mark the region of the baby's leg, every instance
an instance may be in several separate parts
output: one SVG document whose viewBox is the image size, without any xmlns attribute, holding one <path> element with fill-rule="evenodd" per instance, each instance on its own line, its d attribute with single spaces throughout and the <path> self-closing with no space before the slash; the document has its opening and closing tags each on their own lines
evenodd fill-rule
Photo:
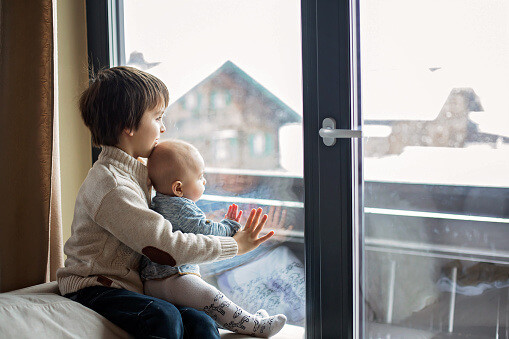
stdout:
<svg viewBox="0 0 509 339">
<path fill-rule="evenodd" d="M 176 275 L 160 280 L 150 280 L 145 282 L 145 293 L 152 296 L 166 300 L 176 305 L 187 306 L 203 311 L 211 317 L 219 324 L 225 328 L 238 333 L 251 335 L 259 337 L 268 337 L 274 335 L 281 330 L 286 321 L 286 317 L 281 314 L 270 317 L 270 316 L 261 317 L 257 315 L 252 315 L 235 304 L 217 289 L 204 281 L 196 275 L 189 274 L 180 276 Z M 266 311 L 260 310 L 259 315 L 265 315 Z"/>
</svg>

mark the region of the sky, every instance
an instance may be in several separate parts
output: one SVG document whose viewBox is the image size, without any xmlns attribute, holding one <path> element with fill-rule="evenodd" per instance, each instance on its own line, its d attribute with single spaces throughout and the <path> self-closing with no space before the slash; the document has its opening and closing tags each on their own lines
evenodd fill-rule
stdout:
<svg viewBox="0 0 509 339">
<path fill-rule="evenodd" d="M 363 115 L 365 119 L 434 119 L 452 87 L 472 87 L 480 98 L 486 112 L 472 116 L 485 132 L 509 135 L 509 111 L 506 99 L 509 87 L 509 0 L 367 0 L 360 2 L 360 24 L 361 72 Z M 173 102 L 227 61 L 231 60 L 298 113 L 302 115 L 302 71 L 300 2 L 293 0 L 220 0 L 208 1 L 186 0 L 125 0 L 125 29 L 127 58 L 132 51 L 143 52 L 148 62 L 160 61 L 160 65 L 150 70 L 166 81 Z M 432 73 L 429 68 L 439 68 Z"/>
<path fill-rule="evenodd" d="M 471 87 L 479 95 L 484 112 L 471 113 L 471 118 L 480 125 L 481 131 L 509 136 L 509 0 L 360 0 L 360 29 L 362 114 L 365 119 L 433 120 L 453 87 Z M 172 103 L 230 59 L 233 62 L 298 113 L 302 115 L 302 71 L 300 2 L 293 0 L 125 0 L 125 36 L 126 58 L 133 51 L 143 52 L 147 62 L 162 62 L 150 70 L 168 85 Z M 302 133 L 299 127 L 289 126 L 283 133 L 289 141 L 284 144 L 294 145 Z M 509 161 L 506 150 L 494 156 L 506 167 Z M 284 160 L 294 163 L 289 167 L 295 169 L 295 154 L 284 151 Z M 473 149 L 465 157 L 470 158 L 483 149 Z"/>
<path fill-rule="evenodd" d="M 141 1 L 125 0 L 124 4 L 125 8 L 125 46 L 127 58 L 132 51 L 143 52 L 146 60 L 150 62 L 158 61 L 162 63 L 150 70 L 164 81 L 170 90 L 171 102 L 175 101 L 228 60 L 233 62 L 297 112 L 302 115 L 302 95 L 300 3 L 292 0 L 263 1 L 251 0 L 216 0 L 212 1 L 180 0 L 145 0 Z"/>
<path fill-rule="evenodd" d="M 370 0 L 360 1 L 361 33 L 361 69 L 363 89 L 363 118 L 384 119 L 433 119 L 438 113 L 451 89 L 455 87 L 471 87 L 480 97 L 485 112 L 472 116 L 484 131 L 509 136 L 509 103 L 506 99 L 509 93 L 509 0 Z M 432 73 L 428 68 L 440 68 Z"/>
</svg>

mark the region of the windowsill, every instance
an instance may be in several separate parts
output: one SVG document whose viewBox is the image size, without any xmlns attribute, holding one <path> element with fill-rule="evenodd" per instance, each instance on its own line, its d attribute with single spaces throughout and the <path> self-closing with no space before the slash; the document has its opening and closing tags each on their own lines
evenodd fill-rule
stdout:
<svg viewBox="0 0 509 339">
<path fill-rule="evenodd" d="M 282 339 L 297 339 L 305 337 L 305 330 L 303 327 L 292 325 L 286 324 L 280 332 L 271 338 Z M 254 337 L 247 335 L 243 335 L 237 334 L 227 330 L 220 329 L 219 331 L 222 338 L 233 339 L 250 338 Z"/>
</svg>

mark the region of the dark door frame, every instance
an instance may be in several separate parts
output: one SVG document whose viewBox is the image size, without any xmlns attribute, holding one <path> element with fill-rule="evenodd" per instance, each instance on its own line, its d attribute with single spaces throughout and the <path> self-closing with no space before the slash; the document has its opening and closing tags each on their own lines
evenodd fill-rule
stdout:
<svg viewBox="0 0 509 339">
<path fill-rule="evenodd" d="M 325 118 L 334 118 L 339 129 L 352 129 L 351 110 L 356 102 L 352 102 L 352 84 L 361 85 L 351 77 L 359 72 L 352 72 L 352 58 L 351 49 L 352 37 L 352 13 L 358 13 L 349 1 L 302 0 L 302 12 L 304 135 L 304 166 L 306 226 L 305 230 L 306 244 L 307 338 L 354 338 L 354 325 L 353 232 L 352 141 L 349 139 L 338 139 L 333 147 L 325 146 L 318 132 Z"/>
</svg>

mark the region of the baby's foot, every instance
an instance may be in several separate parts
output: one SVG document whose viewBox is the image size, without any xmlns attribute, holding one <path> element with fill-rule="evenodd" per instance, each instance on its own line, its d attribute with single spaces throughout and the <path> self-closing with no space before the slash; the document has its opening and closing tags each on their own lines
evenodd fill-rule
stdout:
<svg viewBox="0 0 509 339">
<path fill-rule="evenodd" d="M 264 338 L 272 336 L 276 334 L 282 329 L 285 324 L 287 319 L 285 315 L 279 313 L 278 315 L 260 318 L 254 320 L 255 324 L 252 331 L 251 335 L 258 337 L 264 337 Z"/>
<path fill-rule="evenodd" d="M 258 310 L 254 315 L 257 317 L 262 318 L 264 318 L 269 317 L 269 313 L 265 310 L 263 309 Z"/>
</svg>

